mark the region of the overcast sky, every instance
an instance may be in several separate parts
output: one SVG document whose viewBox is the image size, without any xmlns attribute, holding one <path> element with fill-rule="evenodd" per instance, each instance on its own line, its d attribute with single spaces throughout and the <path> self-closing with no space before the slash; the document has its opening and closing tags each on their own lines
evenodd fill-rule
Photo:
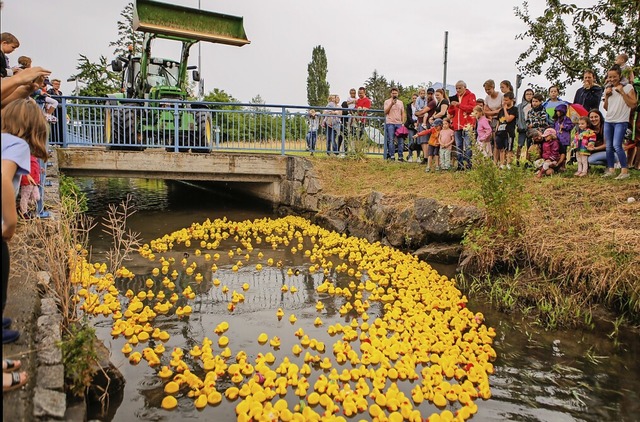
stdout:
<svg viewBox="0 0 640 422">
<path fill-rule="evenodd" d="M 322 44 L 327 54 L 331 92 L 346 97 L 350 88 L 362 85 L 375 69 L 384 76 L 407 85 L 442 81 L 444 32 L 449 31 L 448 84 L 463 79 L 476 95 L 484 97 L 482 83 L 491 77 L 498 83 L 501 79 L 515 80 L 517 56 L 526 49 L 526 42 L 514 38 L 526 28 L 513 12 L 513 7 L 522 3 L 514 0 L 457 1 L 454 6 L 446 1 L 427 2 L 414 0 L 325 0 L 318 2 L 295 0 L 200 0 L 202 9 L 244 17 L 244 27 L 251 44 L 240 48 L 202 42 L 202 74 L 207 92 L 220 87 L 244 103 L 258 94 L 269 104 L 306 104 L 307 67 L 314 46 Z M 35 64 L 52 69 L 54 78 L 63 79 L 63 93 L 71 94 L 74 84 L 65 81 L 74 74 L 79 54 L 84 54 L 96 61 L 101 54 L 113 59 L 113 49 L 107 45 L 117 39 L 117 22 L 128 0 L 53 0 L 5 0 L 1 18 L 2 29 L 17 36 L 22 46 L 8 57 L 13 65 L 21 54 L 30 56 Z M 198 8 L 198 0 L 173 0 L 178 4 Z M 548 84 L 543 78 L 525 79 L 519 94 L 528 83 Z M 530 10 L 536 14 L 543 10 L 544 1 L 536 0 Z M 190 63 L 197 64 L 198 48 L 192 47 Z M 565 95 L 571 101 L 576 86 Z"/>
</svg>

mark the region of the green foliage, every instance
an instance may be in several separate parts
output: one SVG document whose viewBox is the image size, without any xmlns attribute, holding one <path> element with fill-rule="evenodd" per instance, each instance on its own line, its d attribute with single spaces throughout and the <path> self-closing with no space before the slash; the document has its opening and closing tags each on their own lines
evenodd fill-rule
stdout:
<svg viewBox="0 0 640 422">
<path fill-rule="evenodd" d="M 203 100 L 207 102 L 233 103 L 238 103 L 239 101 L 230 94 L 226 92 L 223 89 L 215 88 L 205 96 Z M 239 110 L 242 108 L 239 106 L 225 105 L 215 105 L 210 108 L 221 110 Z"/>
<path fill-rule="evenodd" d="M 98 63 L 89 60 L 87 56 L 80 54 L 76 68 L 78 71 L 74 77 L 85 82 L 85 86 L 80 89 L 78 95 L 82 96 L 99 97 L 103 97 L 118 90 L 118 74 L 107 69 L 108 64 L 105 56 L 100 56 Z"/>
<path fill-rule="evenodd" d="M 120 16 L 124 19 L 117 22 L 118 30 L 118 39 L 109 43 L 109 47 L 115 47 L 113 54 L 116 56 L 121 56 L 126 57 L 130 52 L 129 47 L 131 47 L 131 54 L 135 56 L 140 54 L 141 52 L 143 37 L 143 33 L 133 30 L 133 18 L 134 4 L 130 1 L 121 12 Z"/>
<path fill-rule="evenodd" d="M 376 69 L 374 70 L 371 77 L 366 81 L 364 85 L 367 91 L 367 95 L 371 100 L 373 109 L 382 109 L 385 99 L 389 97 L 389 91 L 391 86 L 384 76 L 379 74 Z"/>
<path fill-rule="evenodd" d="M 63 363 L 65 368 L 65 377 L 70 384 L 69 388 L 74 395 L 81 396 L 86 388 L 90 386 L 95 371 L 93 363 L 98 359 L 95 350 L 94 342 L 96 338 L 95 329 L 90 326 L 86 321 L 85 323 L 72 324 L 69 331 L 58 344 L 62 352 Z"/>
<path fill-rule="evenodd" d="M 476 199 L 484 205 L 487 216 L 486 225 L 502 235 L 516 235 L 524 225 L 524 212 L 529 206 L 529 197 L 525 192 L 525 178 L 531 175 L 520 166 L 512 165 L 510 169 L 501 169 L 495 165 L 491 157 L 485 157 L 477 148 L 473 154 L 473 170 L 467 173 L 470 182 L 475 188 Z M 476 143 L 472 133 L 472 144 Z"/>
<path fill-rule="evenodd" d="M 61 201 L 63 208 L 69 211 L 80 212 L 80 213 L 88 211 L 87 198 L 86 196 L 72 178 L 61 174 L 59 178 L 59 190 Z"/>
<path fill-rule="evenodd" d="M 582 74 L 585 69 L 593 69 L 602 78 L 613 63 L 616 55 L 623 52 L 635 58 L 635 68 L 640 64 L 640 3 L 636 0 L 598 0 L 595 4 L 582 7 L 557 0 L 546 0 L 547 7 L 540 17 L 531 17 L 527 1 L 520 7 L 514 7 L 515 15 L 527 25 L 527 30 L 515 38 L 527 41 L 529 46 L 519 57 L 517 61 L 519 71 L 525 75 L 544 75 L 551 84 L 557 84 L 563 87 L 582 78 Z"/>
<path fill-rule="evenodd" d="M 311 61 L 308 65 L 307 90 L 307 98 L 309 106 L 324 106 L 330 93 L 330 86 L 327 80 L 328 64 L 326 54 L 324 48 L 320 45 L 313 48 Z"/>
</svg>

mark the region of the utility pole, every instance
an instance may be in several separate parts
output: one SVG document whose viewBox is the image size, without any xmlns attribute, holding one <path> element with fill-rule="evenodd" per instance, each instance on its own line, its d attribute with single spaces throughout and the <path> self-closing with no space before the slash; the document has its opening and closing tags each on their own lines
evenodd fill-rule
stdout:
<svg viewBox="0 0 640 422">
<path fill-rule="evenodd" d="M 447 87 L 447 68 L 448 46 L 448 31 L 445 31 L 444 46 L 444 54 L 443 65 L 444 69 L 443 76 L 443 89 L 447 92 L 448 92 Z"/>
</svg>

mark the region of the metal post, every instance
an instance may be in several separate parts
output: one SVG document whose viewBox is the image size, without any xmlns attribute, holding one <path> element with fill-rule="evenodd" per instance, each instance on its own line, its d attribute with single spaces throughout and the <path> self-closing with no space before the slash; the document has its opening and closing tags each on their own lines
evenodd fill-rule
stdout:
<svg viewBox="0 0 640 422">
<path fill-rule="evenodd" d="M 201 56 L 201 47 L 202 41 L 198 42 L 198 71 L 200 75 L 200 80 L 198 81 L 199 85 L 198 90 L 198 99 L 202 101 L 204 94 L 204 89 L 202 77 Z M 198 0 L 198 8 L 200 11 L 201 7 L 200 0 Z"/>
<path fill-rule="evenodd" d="M 286 115 L 286 111 L 285 107 L 282 107 L 282 114 L 281 135 L 281 154 L 285 156 L 285 150 L 286 130 L 286 123 L 285 119 Z"/>
<path fill-rule="evenodd" d="M 61 114 L 60 118 L 57 123 L 58 124 L 62 124 L 63 126 L 62 137 L 62 147 L 65 148 L 67 147 L 68 139 L 68 124 L 66 116 L 67 116 L 66 102 L 66 98 L 62 98 L 61 105 Z"/>
<path fill-rule="evenodd" d="M 178 148 L 179 139 L 178 135 L 179 131 L 179 118 L 178 103 L 174 103 L 174 150 L 175 152 L 179 152 L 179 146 Z"/>
<path fill-rule="evenodd" d="M 448 47 L 448 31 L 445 31 L 444 46 L 444 50 L 443 69 L 444 67 L 443 76 L 443 89 L 447 91 L 447 69 Z"/>
</svg>

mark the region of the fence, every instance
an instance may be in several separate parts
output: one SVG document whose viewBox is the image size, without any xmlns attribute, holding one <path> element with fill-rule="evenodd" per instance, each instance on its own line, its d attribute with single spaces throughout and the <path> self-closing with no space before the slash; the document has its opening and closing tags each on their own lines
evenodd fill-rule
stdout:
<svg viewBox="0 0 640 422">
<path fill-rule="evenodd" d="M 142 150 L 146 148 L 164 148 L 169 151 L 181 151 L 206 152 L 218 150 L 275 153 L 329 152 L 338 154 L 357 150 L 365 154 L 382 155 L 384 151 L 384 119 L 382 110 L 368 110 L 365 115 L 358 115 L 352 110 L 286 105 L 192 102 L 173 100 L 145 100 L 81 97 L 59 97 L 60 104 L 56 114 L 59 122 L 52 124 L 50 143 L 64 146 L 103 146 L 111 149 Z M 316 113 L 315 121 L 310 115 L 312 108 Z"/>
</svg>

